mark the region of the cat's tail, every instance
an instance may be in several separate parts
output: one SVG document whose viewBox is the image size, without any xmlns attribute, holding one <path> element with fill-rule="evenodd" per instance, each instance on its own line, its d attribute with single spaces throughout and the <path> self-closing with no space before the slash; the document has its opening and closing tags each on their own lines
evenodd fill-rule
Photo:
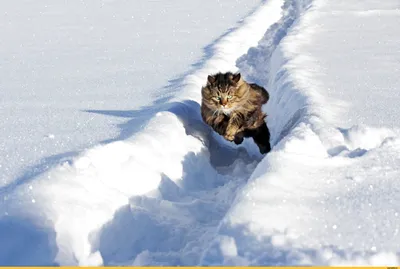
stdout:
<svg viewBox="0 0 400 269">
<path fill-rule="evenodd" d="M 268 101 L 270 96 L 269 95 L 268 91 L 263 87 L 255 83 L 251 83 L 250 86 L 254 91 L 258 92 L 260 97 L 261 97 L 261 104 L 266 104 Z"/>
</svg>

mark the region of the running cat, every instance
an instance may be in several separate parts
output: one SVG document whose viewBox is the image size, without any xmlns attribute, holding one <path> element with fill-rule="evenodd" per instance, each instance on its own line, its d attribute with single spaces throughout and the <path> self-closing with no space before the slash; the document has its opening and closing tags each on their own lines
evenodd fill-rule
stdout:
<svg viewBox="0 0 400 269">
<path fill-rule="evenodd" d="M 270 143 L 270 135 L 269 130 L 264 120 L 266 116 L 262 111 L 261 106 L 269 101 L 269 94 L 264 88 L 254 83 L 248 83 L 242 78 L 240 73 L 235 74 L 229 72 L 225 73 L 219 73 L 208 76 L 206 86 L 202 87 L 202 95 L 201 114 L 204 121 L 227 140 L 235 142 L 237 144 L 241 144 L 245 137 L 252 137 L 254 141 L 258 146 L 261 153 L 264 154 L 271 150 Z"/>
</svg>

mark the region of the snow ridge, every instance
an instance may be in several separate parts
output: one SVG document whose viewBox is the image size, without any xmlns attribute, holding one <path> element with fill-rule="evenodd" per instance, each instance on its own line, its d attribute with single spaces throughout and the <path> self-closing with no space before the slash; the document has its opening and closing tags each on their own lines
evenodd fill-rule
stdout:
<svg viewBox="0 0 400 269">
<path fill-rule="evenodd" d="M 209 48 L 210 56 L 194 71 L 172 86 L 174 95 L 170 101 L 156 106 L 154 115 L 142 130 L 121 140 L 94 147 L 74 159 L 37 177 L 29 186 L 20 186 L 10 195 L 4 196 L 7 220 L 0 223 L 0 232 L 6 230 L 17 235 L 22 231 L 37 230 L 41 247 L 31 251 L 30 264 L 51 265 L 242 265 L 395 265 L 400 261 L 396 243 L 400 240 L 398 221 L 400 186 L 396 183 L 400 173 L 395 168 L 400 162 L 400 141 L 397 130 L 377 128 L 359 124 L 346 128 L 335 125 L 346 104 L 325 96 L 323 83 L 315 73 L 320 67 L 318 61 L 301 48 L 312 41 L 318 29 L 317 21 L 321 16 L 321 8 L 330 3 L 324 0 L 270 0 L 265 2 L 236 29 L 223 36 Z M 264 157 L 259 154 L 256 146 L 247 139 L 240 147 L 227 142 L 204 125 L 199 115 L 200 89 L 209 73 L 240 70 L 247 80 L 266 86 L 272 97 L 265 107 L 273 151 Z M 12 256 L 13 248 L 0 243 L 0 261 Z M 13 225 L 25 221 L 26 225 Z"/>
<path fill-rule="evenodd" d="M 25 218 L 51 236 L 41 250 L 49 255 L 40 255 L 30 262 L 35 264 L 84 265 L 194 265 L 199 263 L 201 254 L 208 245 L 216 228 L 231 204 L 238 190 L 246 181 L 261 157 L 256 147 L 247 141 L 239 147 L 223 140 L 202 123 L 199 113 L 200 90 L 207 75 L 219 71 L 236 71 L 235 60 L 260 40 L 268 27 L 280 19 L 282 0 L 273 0 L 264 3 L 236 29 L 221 38 L 211 49 L 211 57 L 197 70 L 190 74 L 176 87 L 175 96 L 170 102 L 158 106 L 158 110 L 142 131 L 124 140 L 94 147 L 72 160 L 39 176 L 28 186 L 22 186 L 5 200 L 9 218 Z"/>
<path fill-rule="evenodd" d="M 396 265 L 400 261 L 394 241 L 398 241 L 398 215 L 399 187 L 396 183 L 399 173 L 396 168 L 399 158 L 399 140 L 397 131 L 384 128 L 374 128 L 363 125 L 355 125 L 349 128 L 340 128 L 333 124 L 334 117 L 339 117 L 344 105 L 321 95 L 323 84 L 310 71 L 319 70 L 318 62 L 309 55 L 301 53 L 301 46 L 313 39 L 315 19 L 321 16 L 318 11 L 325 1 L 303 2 L 297 6 L 295 1 L 285 1 L 286 14 L 275 26 L 271 27 L 257 47 L 250 49 L 248 54 L 238 59 L 238 64 L 247 77 L 256 78 L 262 83 L 268 82 L 268 89 L 271 93 L 271 98 L 266 108 L 274 149 L 257 166 L 247 183 L 239 192 L 232 206 L 222 221 L 216 238 L 203 255 L 201 264 L 210 265 L 381 265 Z M 391 171 L 390 176 L 386 171 L 383 175 L 382 170 Z"/>
</svg>

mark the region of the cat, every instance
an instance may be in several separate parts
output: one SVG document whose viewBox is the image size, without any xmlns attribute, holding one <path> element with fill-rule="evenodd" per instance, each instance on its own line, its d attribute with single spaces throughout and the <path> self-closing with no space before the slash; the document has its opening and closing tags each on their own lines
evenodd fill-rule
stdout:
<svg viewBox="0 0 400 269">
<path fill-rule="evenodd" d="M 257 145 L 261 154 L 267 153 L 271 150 L 270 143 L 270 133 L 265 121 L 266 114 L 262 112 L 261 106 L 269 101 L 269 93 L 262 87 L 254 83 L 247 83 L 242 77 L 240 73 L 234 73 L 229 72 L 223 73 L 220 72 L 213 75 L 208 75 L 207 79 L 207 83 L 201 90 L 202 99 L 201 108 L 201 115 L 204 122 L 208 125 L 212 127 L 214 131 L 221 135 L 228 141 L 232 141 L 236 144 L 241 144 L 245 137 L 252 137 L 254 141 Z"/>
</svg>

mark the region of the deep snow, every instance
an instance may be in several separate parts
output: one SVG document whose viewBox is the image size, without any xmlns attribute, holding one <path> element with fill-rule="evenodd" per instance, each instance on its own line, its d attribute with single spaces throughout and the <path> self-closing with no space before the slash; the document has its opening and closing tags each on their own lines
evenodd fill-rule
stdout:
<svg viewBox="0 0 400 269">
<path fill-rule="evenodd" d="M 0 264 L 123 265 L 336 265 L 350 264 L 399 265 L 399 214 L 400 208 L 399 159 L 400 143 L 396 121 L 398 80 L 394 73 L 400 65 L 396 51 L 400 42 L 395 25 L 400 18 L 399 5 L 395 0 L 382 3 L 371 1 L 270 0 L 264 2 L 236 28 L 228 32 L 207 48 L 207 56 L 180 80 L 171 83 L 163 93 L 172 95 L 167 103 L 162 92 L 154 92 L 153 97 L 162 100 L 135 110 L 87 110 L 96 114 L 126 117 L 120 136 L 104 145 L 97 145 L 20 185 L 2 189 L 1 201 L 0 237 Z M 200 89 L 208 73 L 239 69 L 247 79 L 266 86 L 272 98 L 265 108 L 272 137 L 273 151 L 262 157 L 250 140 L 238 147 L 221 139 L 202 123 L 199 114 Z M 139 117 L 150 119 L 137 127 Z"/>
<path fill-rule="evenodd" d="M 399 249 L 400 173 L 398 169 L 400 144 L 397 118 L 399 114 L 398 107 L 399 80 L 394 71 L 400 67 L 397 50 L 400 39 L 393 36 L 391 26 L 383 29 L 382 24 L 391 25 L 400 19 L 400 13 L 392 9 L 400 7 L 397 1 L 387 1 L 385 7 L 376 2 L 336 1 L 314 1 L 311 6 L 298 6 L 299 1 L 288 1 L 286 16 L 264 36 L 258 47 L 250 49 L 248 54 L 238 60 L 238 65 L 249 77 L 267 83 L 272 97 L 266 109 L 275 145 L 273 151 L 259 163 L 222 222 L 216 239 L 204 255 L 202 264 L 271 265 L 399 265 Z M 273 41 L 279 40 L 290 25 L 291 29 L 275 50 Z M 292 20 L 303 8 L 308 10 L 296 21 Z"/>
<path fill-rule="evenodd" d="M 178 90 L 176 82 L 192 69 L 191 65 L 202 64 L 202 58 L 209 58 L 209 46 L 222 34 L 239 25 L 241 20 L 259 4 L 261 0 L 245 0 L 229 1 L 211 0 L 205 5 L 203 1 L 197 0 L 188 2 L 183 0 L 167 1 L 96 1 L 56 2 L 48 0 L 37 2 L 19 0 L 15 1 L 0 1 L 0 52 L 1 56 L 0 103 L 0 189 L 27 181 L 63 161 L 71 158 L 83 150 L 101 143 L 124 139 L 138 131 L 151 114 L 145 112 L 145 107 L 157 102 L 161 103 L 167 100 Z M 127 119 L 136 119 L 135 124 L 125 124 Z"/>
</svg>

